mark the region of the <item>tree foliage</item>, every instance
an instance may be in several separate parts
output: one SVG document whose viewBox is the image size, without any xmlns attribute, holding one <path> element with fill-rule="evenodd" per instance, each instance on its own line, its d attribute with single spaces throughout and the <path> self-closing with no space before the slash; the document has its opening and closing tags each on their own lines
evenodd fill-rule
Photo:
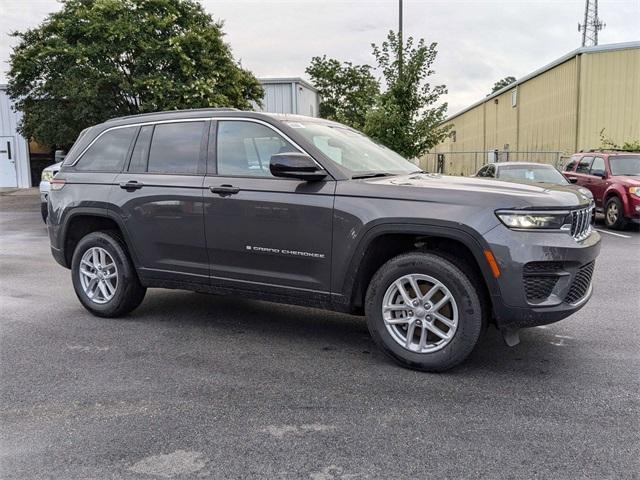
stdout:
<svg viewBox="0 0 640 480">
<path fill-rule="evenodd" d="M 379 85 L 377 80 L 371 72 L 371 67 L 367 65 L 354 65 L 350 62 L 341 62 L 335 59 L 324 57 L 313 57 L 310 64 L 306 70 L 318 92 L 321 98 L 319 115 L 323 118 L 334 120 L 359 129 L 363 129 L 367 112 L 372 108 L 379 93 Z"/>
<path fill-rule="evenodd" d="M 512 76 L 508 76 L 496 82 L 495 83 L 490 94 L 489 95 L 498 91 L 507 86 L 512 84 L 516 82 L 516 78 Z"/>
<path fill-rule="evenodd" d="M 443 140 L 448 133 L 449 127 L 440 126 L 444 120 L 447 107 L 446 103 L 438 103 L 441 95 L 447 93 L 445 85 L 432 86 L 428 80 L 434 73 L 431 67 L 437 56 L 436 43 L 426 44 L 423 38 L 415 44 L 411 36 L 402 45 L 402 55 L 400 60 L 400 36 L 391 30 L 381 46 L 372 45 L 374 55 L 386 85 L 386 90 L 378 97 L 375 107 L 368 113 L 365 126 L 365 133 L 407 158 L 416 158 Z"/>
<path fill-rule="evenodd" d="M 264 92 L 255 77 L 234 60 L 230 48 L 223 40 L 222 23 L 216 22 L 193 0 L 62 0 L 62 10 L 49 15 L 38 28 L 12 34 L 20 39 L 10 58 L 9 92 L 18 109 L 24 114 L 19 130 L 22 135 L 48 145 L 68 147 L 83 128 L 115 116 L 170 109 L 205 107 L 227 107 L 250 108 L 252 101 L 260 101 Z"/>
</svg>

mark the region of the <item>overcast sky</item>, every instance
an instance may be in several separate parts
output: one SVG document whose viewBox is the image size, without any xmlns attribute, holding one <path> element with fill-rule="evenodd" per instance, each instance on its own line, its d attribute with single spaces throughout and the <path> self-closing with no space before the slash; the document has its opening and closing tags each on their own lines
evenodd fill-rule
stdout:
<svg viewBox="0 0 640 480">
<path fill-rule="evenodd" d="M 584 0 L 404 0 L 404 25 L 406 34 L 438 43 L 439 54 L 435 66 L 436 74 L 432 83 L 446 84 L 450 93 L 446 96 L 451 114 L 482 98 L 489 91 L 496 80 L 509 75 L 521 77 L 580 46 L 580 35 L 576 29 L 584 14 Z M 312 56 L 326 54 L 331 57 L 361 63 L 373 63 L 370 44 L 383 41 L 388 30 L 397 28 L 397 0 L 357 0 L 349 1 L 327 0 L 252 1 L 246 0 L 202 0 L 205 9 L 217 19 L 224 19 L 227 41 L 242 64 L 260 77 L 285 76 L 302 76 Z M 55 0 L 0 0 L 0 84 L 6 81 L 7 63 L 14 39 L 7 37 L 8 32 L 37 26 L 49 12 L 61 8 Z M 600 44 L 640 40 L 640 0 L 599 0 L 600 16 L 607 26 L 600 34 Z"/>
</svg>

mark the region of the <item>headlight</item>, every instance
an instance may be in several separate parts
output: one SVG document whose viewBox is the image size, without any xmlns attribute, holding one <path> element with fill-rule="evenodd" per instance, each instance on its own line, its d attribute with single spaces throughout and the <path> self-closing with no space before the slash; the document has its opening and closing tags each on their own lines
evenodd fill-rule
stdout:
<svg viewBox="0 0 640 480">
<path fill-rule="evenodd" d="M 496 214 L 503 224 L 510 228 L 517 229 L 561 229 L 563 225 L 568 224 L 570 229 L 571 220 L 567 218 L 569 211 L 555 211 L 549 212 L 539 211 L 535 212 L 527 211 L 497 211 Z"/>
<path fill-rule="evenodd" d="M 634 186 L 636 187 L 629 187 L 629 191 L 630 193 L 639 197 L 640 197 L 640 187 Z"/>
<path fill-rule="evenodd" d="M 49 170 L 43 170 L 41 177 L 41 180 L 46 182 L 50 182 L 53 178 L 53 172 Z"/>
</svg>

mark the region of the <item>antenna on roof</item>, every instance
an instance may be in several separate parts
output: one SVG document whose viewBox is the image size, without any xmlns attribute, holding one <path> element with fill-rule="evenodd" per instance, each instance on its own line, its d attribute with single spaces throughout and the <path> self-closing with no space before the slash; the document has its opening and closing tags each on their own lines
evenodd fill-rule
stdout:
<svg viewBox="0 0 640 480">
<path fill-rule="evenodd" d="M 607 25 L 598 18 L 598 0 L 585 0 L 584 24 L 578 24 L 578 31 L 582 33 L 582 47 L 591 46 L 598 46 L 598 32 L 604 28 Z"/>
</svg>

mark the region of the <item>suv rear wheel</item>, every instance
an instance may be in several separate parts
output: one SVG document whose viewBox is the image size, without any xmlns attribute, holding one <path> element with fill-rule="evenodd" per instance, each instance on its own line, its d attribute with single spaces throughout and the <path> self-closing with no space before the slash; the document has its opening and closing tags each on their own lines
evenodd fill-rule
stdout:
<svg viewBox="0 0 640 480">
<path fill-rule="evenodd" d="M 116 232 L 103 231 L 90 233 L 80 240 L 74 252 L 71 265 L 73 285 L 77 296 L 85 308 L 95 315 L 103 317 L 115 317 L 127 314 L 136 308 L 144 298 L 146 290 L 140 283 L 132 263 L 127 253 L 124 243 Z"/>
<path fill-rule="evenodd" d="M 405 367 L 426 371 L 442 371 L 453 367 L 467 358 L 479 340 L 483 325 L 483 315 L 479 288 L 471 278 L 450 261 L 436 254 L 428 253 L 408 253 L 391 259 L 378 270 L 370 282 L 366 297 L 366 312 L 368 328 L 374 340 L 385 353 Z"/>
<path fill-rule="evenodd" d="M 609 228 L 617 230 L 622 230 L 626 225 L 626 220 L 624 217 L 624 213 L 622 203 L 618 197 L 612 196 L 607 202 L 605 208 L 605 225 Z"/>
</svg>

